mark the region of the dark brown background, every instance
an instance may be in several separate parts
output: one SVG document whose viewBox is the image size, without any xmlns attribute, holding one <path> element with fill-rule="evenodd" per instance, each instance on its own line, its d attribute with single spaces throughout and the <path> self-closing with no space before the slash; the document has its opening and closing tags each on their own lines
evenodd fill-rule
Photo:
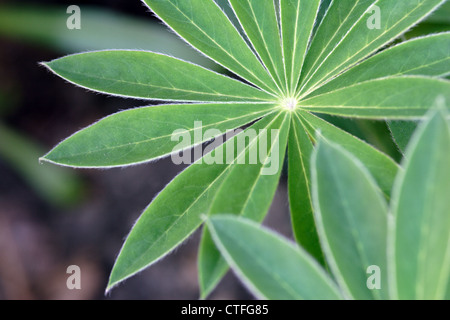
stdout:
<svg viewBox="0 0 450 320">
<path fill-rule="evenodd" d="M 40 197 L 38 193 L 14 167 L 0 156 L 0 299 L 199 299 L 196 262 L 199 232 L 195 233 L 186 243 L 161 261 L 113 290 L 108 296 L 104 295 L 109 273 L 124 239 L 141 212 L 156 195 L 182 168 L 173 165 L 169 159 L 163 159 L 153 163 L 122 169 L 98 170 L 68 170 L 80 177 L 83 183 L 84 196 L 71 205 L 57 206 Z M 149 104 L 139 101 L 107 97 L 78 88 L 53 75 L 37 64 L 41 61 L 47 61 L 60 57 L 66 53 L 16 37 L 7 37 L 0 35 L 0 90 L 7 100 L 0 107 L 0 121 L 7 126 L 47 151 L 60 141 L 76 131 L 107 115 L 124 109 Z M 9 3 L 22 4 L 33 3 L 43 7 L 48 4 L 61 5 L 61 15 L 67 16 L 64 9 L 70 4 L 78 4 L 82 9 L 90 4 L 156 22 L 140 1 L 117 1 L 77 1 L 73 2 L 57 1 L 0 1 L 0 5 Z M 284 176 L 268 219 L 270 225 L 285 234 L 290 235 L 285 180 Z M 210 298 L 215 299 L 248 299 L 252 298 L 233 275 L 229 274 Z M 81 268 L 81 290 L 68 290 L 66 286 L 66 268 L 73 263 Z M 0 136 L 0 143 L 6 143 L 5 138 Z M 37 157 L 28 161 L 39 161 Z"/>
</svg>

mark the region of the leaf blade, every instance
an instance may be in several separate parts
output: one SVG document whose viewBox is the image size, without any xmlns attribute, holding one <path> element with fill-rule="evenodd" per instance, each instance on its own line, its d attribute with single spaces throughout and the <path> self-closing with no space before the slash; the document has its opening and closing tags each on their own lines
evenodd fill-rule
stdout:
<svg viewBox="0 0 450 320">
<path fill-rule="evenodd" d="M 101 51 L 70 55 L 45 64 L 51 71 L 63 78 L 77 85 L 99 92 L 124 97 L 156 100 L 175 101 L 260 101 L 274 99 L 271 95 L 232 79 L 187 62 L 160 54 L 150 52 L 113 50 L 115 51 Z"/>
<path fill-rule="evenodd" d="M 286 69 L 286 75 L 290 95 L 294 94 L 299 80 L 308 45 L 312 35 L 315 20 L 319 11 L 320 0 L 307 1 L 297 0 L 280 1 L 282 39 L 283 47 L 283 52 Z"/>
<path fill-rule="evenodd" d="M 241 126 L 269 113 L 274 105 L 265 104 L 191 104 L 189 105 L 166 105 L 138 108 L 124 111 L 111 115 L 88 127 L 76 133 L 59 144 L 41 159 L 43 160 L 67 166 L 82 168 L 123 166 L 145 162 L 175 153 L 210 139 L 203 130 L 212 128 L 223 131 L 215 135 L 221 135 L 226 131 Z"/>
<path fill-rule="evenodd" d="M 450 99 L 450 81 L 432 78 L 413 76 L 404 76 L 402 77 L 385 78 L 367 81 L 347 88 L 343 88 L 314 97 L 300 101 L 299 104 L 304 110 L 321 113 L 335 115 L 356 117 L 370 119 L 419 119 L 424 115 L 433 103 L 437 96 L 442 95 L 447 99 Z"/>
<path fill-rule="evenodd" d="M 448 193 L 450 189 L 450 130 L 447 119 L 449 113 L 443 108 L 437 112 L 433 110 L 426 121 L 420 125 L 407 149 L 404 163 L 405 169 L 404 173 L 398 176 L 392 201 L 392 208 L 395 220 L 393 224 L 391 240 L 393 281 L 393 294 L 400 299 L 444 299 L 449 281 L 450 265 L 450 223 Z"/>
<path fill-rule="evenodd" d="M 388 299 L 386 243 L 388 208 L 383 196 L 375 182 L 366 169 L 353 155 L 339 146 L 329 142 L 321 141 L 313 154 L 312 167 L 312 183 L 314 210 L 320 236 L 329 265 L 341 287 L 345 289 L 348 295 L 356 299 Z M 370 289 L 367 284 L 367 270 L 373 266 L 379 267 L 379 288 Z"/>
<path fill-rule="evenodd" d="M 231 216 L 216 216 L 210 218 L 209 225 L 216 243 L 233 268 L 256 295 L 268 299 L 330 299 L 334 300 L 342 298 L 334 284 L 320 267 L 307 254 L 297 247 L 273 233 L 248 220 Z M 236 234 L 242 235 L 239 239 Z"/>
</svg>

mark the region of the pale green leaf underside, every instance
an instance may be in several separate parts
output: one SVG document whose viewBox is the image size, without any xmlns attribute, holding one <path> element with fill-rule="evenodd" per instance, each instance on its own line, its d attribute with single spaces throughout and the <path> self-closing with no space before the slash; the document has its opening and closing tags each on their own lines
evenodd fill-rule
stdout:
<svg viewBox="0 0 450 320">
<path fill-rule="evenodd" d="M 298 114 L 292 112 L 292 117 L 288 149 L 288 187 L 289 203 L 292 227 L 295 238 L 298 243 L 318 261 L 324 265 L 324 257 L 320 245 L 313 214 L 311 194 L 310 169 L 310 162 L 313 146 L 307 131 L 304 127 Z"/>
<path fill-rule="evenodd" d="M 374 3 L 378 9 L 368 6 L 372 10 L 367 10 L 350 29 L 325 59 L 321 59 L 320 66 L 316 67 L 307 81 L 302 85 L 301 92 L 305 93 L 314 88 L 375 52 L 378 49 L 395 39 L 409 28 L 424 18 L 432 11 L 446 0 L 413 0 L 403 1 L 379 0 L 377 1 L 367 1 Z M 381 19 L 380 24 L 380 28 L 368 28 L 377 10 L 379 10 Z"/>
<path fill-rule="evenodd" d="M 384 51 L 366 60 L 313 92 L 310 96 L 315 96 L 341 88 L 351 86 L 357 83 L 380 78 L 395 76 L 412 75 L 435 76 L 441 77 L 450 74 L 450 33 L 442 33 L 408 41 Z"/>
<path fill-rule="evenodd" d="M 434 102 L 437 96 L 441 95 L 448 101 L 450 101 L 450 81 L 426 77 L 410 76 L 403 76 L 401 77 L 385 78 L 367 81 L 348 87 L 329 92 L 312 98 L 300 101 L 299 104 L 301 108 L 309 111 L 328 114 L 360 118 L 379 119 L 417 119 L 422 117 Z"/>
<path fill-rule="evenodd" d="M 173 180 L 153 201 L 140 217 L 127 238 L 111 273 L 109 282 L 108 289 L 160 259 L 177 246 L 198 228 L 202 222 L 201 215 L 207 213 L 218 189 L 232 166 L 227 160 L 225 151 L 228 145 L 249 130 L 255 130 L 259 133 L 261 129 L 271 129 L 279 115 L 270 115 L 259 121 L 241 133 L 215 149 L 211 153 L 190 166 Z M 255 142 L 260 134 L 247 142 L 243 150 L 238 150 L 235 145 L 234 156 L 231 160 L 235 159 Z M 215 157 L 223 162 L 212 165 L 204 162 L 204 158 L 208 156 Z"/>
<path fill-rule="evenodd" d="M 314 115 L 309 113 L 300 111 L 298 114 L 303 120 L 310 136 L 315 136 L 317 130 L 324 138 L 340 145 L 344 148 L 349 151 L 363 163 L 365 164 L 371 174 L 375 179 L 383 192 L 388 197 L 390 196 L 395 177 L 399 168 L 397 164 L 389 157 L 363 141 L 338 128 Z"/>
<path fill-rule="evenodd" d="M 448 112 L 443 109 L 438 112 L 433 112 L 432 117 L 419 127 L 406 151 L 404 167 L 406 172 L 398 177 L 392 201 L 392 208 L 395 219 L 395 227 L 392 239 L 393 250 L 392 267 L 395 277 L 393 284 L 393 293 L 400 299 L 443 299 L 446 294 L 450 271 L 450 203 L 449 199 L 450 181 L 450 126 L 446 119 Z"/>
<path fill-rule="evenodd" d="M 279 116 L 272 126 L 280 130 L 272 133 L 262 134 L 260 139 L 242 155 L 241 159 L 249 159 L 249 154 L 256 155 L 263 148 L 267 150 L 263 155 L 258 164 L 252 165 L 234 165 L 230 170 L 212 202 L 209 214 L 227 213 L 242 216 L 260 223 L 264 218 L 269 208 L 276 190 L 283 165 L 289 127 L 289 116 L 286 112 L 284 116 Z M 228 265 L 216 247 L 207 228 L 205 226 L 199 250 L 199 280 L 202 297 L 206 297 L 225 274 L 228 269 Z M 273 161 L 267 165 L 263 166 L 266 161 Z M 263 144 L 260 140 L 267 140 L 267 144 Z"/>
<path fill-rule="evenodd" d="M 315 21 L 319 8 L 320 0 L 286 0 L 280 2 L 280 18 L 282 34 L 283 51 L 287 82 L 290 95 L 294 94 L 299 80 L 308 45 L 312 34 Z"/>
<path fill-rule="evenodd" d="M 229 0 L 232 6 L 236 15 L 246 34 L 262 61 L 278 85 L 281 91 L 284 92 L 286 87 L 282 51 L 279 32 L 278 23 L 273 0 Z"/>
<path fill-rule="evenodd" d="M 164 105 L 132 109 L 120 112 L 107 117 L 69 137 L 44 156 L 43 160 L 74 167 L 111 167 L 122 166 L 145 162 L 175 153 L 214 138 L 206 133 L 208 129 L 220 130 L 214 136 L 222 135 L 227 131 L 246 124 L 269 113 L 273 110 L 274 104 L 206 104 Z M 201 126 L 196 125 L 197 120 Z"/>
<path fill-rule="evenodd" d="M 215 242 L 228 262 L 244 282 L 256 296 L 265 299 L 290 300 L 309 300 L 313 299 L 328 300 L 337 300 L 342 298 L 336 286 L 329 277 L 321 268 L 308 254 L 298 247 L 272 232 L 260 227 L 260 225 L 245 219 L 232 216 L 217 215 L 210 218 L 209 225 Z"/>
<path fill-rule="evenodd" d="M 203 53 L 215 61 L 243 78 L 265 90 L 273 92 L 279 92 L 275 82 L 256 57 L 227 17 L 217 5 L 211 0 L 143 0 L 157 16 L 189 43 Z"/>
<path fill-rule="evenodd" d="M 96 91 L 113 95 L 144 99 L 182 101 L 257 101 L 271 100 L 275 98 L 267 93 L 227 77 L 189 63 L 168 56 L 150 52 L 140 51 L 101 51 L 70 55 L 45 64 L 55 73 L 65 79 L 80 86 Z"/>
<path fill-rule="evenodd" d="M 312 184 L 314 209 L 319 233 L 326 257 L 329 265 L 341 287 L 346 291 L 348 296 L 357 299 L 388 299 L 386 242 L 387 232 L 387 203 L 375 182 L 367 170 L 358 159 L 338 145 L 321 140 L 313 155 L 312 166 Z M 368 288 L 367 283 L 368 276 L 367 271 L 371 266 L 378 266 L 381 279 L 381 289 L 372 290 Z"/>
</svg>

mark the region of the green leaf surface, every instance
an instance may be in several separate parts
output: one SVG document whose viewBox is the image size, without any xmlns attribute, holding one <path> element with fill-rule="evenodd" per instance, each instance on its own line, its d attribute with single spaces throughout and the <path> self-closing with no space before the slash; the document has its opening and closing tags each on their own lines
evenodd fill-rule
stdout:
<svg viewBox="0 0 450 320">
<path fill-rule="evenodd" d="M 388 299 L 387 270 L 387 258 L 386 247 L 388 207 L 383 195 L 368 171 L 358 159 L 338 145 L 324 141 L 320 141 L 313 154 L 312 163 L 312 190 L 315 215 L 319 234 L 328 263 L 340 287 L 344 289 L 348 296 L 357 299 Z M 374 266 L 378 267 L 379 287 L 370 289 L 368 284 L 372 284 L 367 271 Z"/>
<path fill-rule="evenodd" d="M 238 81 L 186 62 L 167 56 L 150 52 L 138 51 L 98 51 L 67 56 L 44 64 L 51 70 L 63 78 L 80 86 L 99 92 L 120 96 L 154 100 L 187 101 L 258 101 L 275 99 L 271 95 Z"/>
<path fill-rule="evenodd" d="M 321 95 L 300 101 L 299 104 L 302 109 L 308 110 L 313 112 L 352 117 L 358 118 L 377 119 L 410 119 L 412 120 L 420 118 L 424 115 L 433 103 L 437 96 L 443 95 L 445 99 L 450 100 L 450 81 L 433 78 L 414 76 L 401 76 L 403 77 L 386 78 L 371 80 L 348 87 L 325 93 Z"/>
<path fill-rule="evenodd" d="M 320 266 L 303 250 L 281 237 L 251 221 L 233 216 L 216 215 L 210 218 L 208 225 L 216 244 L 228 262 L 244 282 L 256 296 L 265 299 L 293 300 L 304 299 L 336 300 L 342 298 L 336 286 Z"/>
<path fill-rule="evenodd" d="M 249 131 L 270 128 L 278 117 L 277 115 L 271 115 L 262 119 L 241 133 L 215 149 L 210 153 L 193 164 L 175 178 L 153 201 L 141 215 L 126 240 L 117 259 L 110 276 L 108 290 L 120 282 L 142 270 L 163 257 L 182 242 L 200 226 L 202 222 L 201 215 L 208 212 L 215 195 L 229 171 L 233 167 L 227 156 L 227 146 L 233 143 L 239 136 Z M 248 141 L 243 150 L 234 149 L 234 155 L 230 160 L 235 160 L 256 142 L 260 134 Z M 205 157 L 217 157 L 218 162 L 213 165 L 206 162 Z"/>
<path fill-rule="evenodd" d="M 345 36 L 360 17 L 376 0 L 355 0 L 353 1 L 332 1 L 327 10 L 315 34 L 305 59 L 301 80 L 301 85 L 306 82 L 321 64 L 330 54 Z"/>
<path fill-rule="evenodd" d="M 377 7 L 371 7 L 362 14 L 351 28 L 327 56 L 314 70 L 303 84 L 300 90 L 302 94 L 310 91 L 327 80 L 337 75 L 346 69 L 362 60 L 377 50 L 395 39 L 415 24 L 423 19 L 431 12 L 446 0 L 415 0 L 403 1 L 379 0 L 377 1 L 365 1 L 374 3 Z M 379 26 L 373 27 L 372 23 L 380 18 Z"/>
<path fill-rule="evenodd" d="M 445 298 L 450 272 L 450 203 L 449 199 L 450 181 L 450 127 L 447 120 L 448 112 L 443 108 L 437 112 L 433 111 L 428 120 L 419 127 L 407 149 L 404 162 L 405 172 L 398 176 L 392 199 L 392 208 L 395 220 L 392 237 L 391 250 L 392 271 L 394 275 L 392 292 L 394 296 L 400 299 L 441 299 Z"/>
<path fill-rule="evenodd" d="M 351 86 L 358 83 L 370 80 L 393 76 L 412 75 L 434 76 L 443 77 L 450 74 L 450 32 L 423 37 L 405 42 L 384 51 L 366 60 L 313 92 L 309 97 L 314 96 L 341 88 Z"/>
<path fill-rule="evenodd" d="M 286 0 L 280 2 L 281 24 L 283 48 L 284 59 L 286 70 L 286 75 L 290 95 L 294 94 L 299 80 L 308 45 L 312 34 L 314 25 L 318 12 L 320 0 L 311 0 L 307 1 L 301 0 Z"/>
<path fill-rule="evenodd" d="M 194 47 L 215 61 L 243 78 L 265 90 L 273 92 L 279 92 L 275 82 L 256 57 L 227 17 L 213 0 L 143 0 L 153 12 L 184 39 Z"/>
<path fill-rule="evenodd" d="M 69 137 L 44 156 L 43 160 L 63 165 L 75 167 L 112 167 L 123 166 L 145 162 L 172 154 L 201 143 L 223 134 L 227 131 L 246 124 L 271 112 L 274 106 L 273 104 L 223 104 L 164 105 L 131 109 L 111 115 Z M 208 134 L 207 129 L 215 129 L 214 135 Z"/>
<path fill-rule="evenodd" d="M 413 134 L 417 127 L 417 122 L 411 121 L 396 120 L 392 121 L 388 121 L 388 126 L 391 133 L 393 139 L 398 148 L 404 154 L 407 146 Z"/>
<path fill-rule="evenodd" d="M 371 174 L 375 179 L 383 192 L 388 197 L 390 196 L 395 177 L 399 168 L 397 164 L 393 160 L 370 145 L 359 139 L 323 120 L 316 116 L 306 112 L 300 111 L 299 116 L 303 119 L 310 136 L 314 136 L 318 130 L 321 136 L 328 140 L 340 145 L 350 152 L 362 162 L 368 169 Z"/>
<path fill-rule="evenodd" d="M 273 0 L 230 0 L 230 3 L 246 34 L 262 61 L 280 88 L 285 92 L 286 84 L 286 79 L 284 71 L 282 49 L 280 41 L 280 35 L 276 13 Z"/>
<path fill-rule="evenodd" d="M 254 165 L 234 165 L 230 170 L 212 202 L 209 214 L 227 213 L 242 216 L 257 222 L 262 222 L 271 204 L 277 187 L 283 164 L 289 129 L 289 114 L 279 116 L 266 134 L 262 133 L 258 140 L 258 144 L 254 144 L 236 161 L 248 161 L 250 156 L 257 155 L 261 150 L 265 150 L 260 154 L 258 163 Z M 209 230 L 205 226 L 199 250 L 199 280 L 202 298 L 206 297 L 225 274 L 228 269 L 228 265 L 216 247 L 211 237 Z M 271 162 L 265 165 L 266 161 Z"/>
<path fill-rule="evenodd" d="M 310 162 L 313 146 L 307 131 L 304 127 L 300 118 L 296 113 L 292 113 L 291 126 L 289 138 L 288 153 L 288 191 L 291 220 L 293 231 L 296 241 L 318 261 L 323 265 L 324 259 L 318 236 L 314 219 L 311 195 L 310 166 Z"/>
</svg>

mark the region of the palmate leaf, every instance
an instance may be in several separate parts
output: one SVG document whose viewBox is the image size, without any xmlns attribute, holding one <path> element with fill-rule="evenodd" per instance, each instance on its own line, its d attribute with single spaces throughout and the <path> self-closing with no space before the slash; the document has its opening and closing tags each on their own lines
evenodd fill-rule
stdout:
<svg viewBox="0 0 450 320">
<path fill-rule="evenodd" d="M 117 259 L 111 274 L 108 286 L 108 290 L 118 283 L 138 272 L 163 257 L 195 231 L 202 223 L 201 215 L 208 212 L 215 195 L 230 169 L 232 165 L 227 159 L 226 148 L 232 143 L 235 157 L 231 160 L 236 161 L 239 156 L 253 146 L 260 138 L 262 130 L 279 129 L 283 118 L 279 113 L 264 118 L 211 152 L 211 156 L 220 159 L 220 163 L 213 165 L 209 164 L 201 159 L 189 167 L 179 175 L 159 194 L 142 214 L 128 236 Z M 235 140 L 250 130 L 255 130 L 258 134 L 250 139 L 243 150 L 239 150 Z M 178 197 L 172 197 L 175 193 Z"/>
<path fill-rule="evenodd" d="M 82 87 L 101 92 L 119 96 L 156 100 L 190 101 L 262 101 L 276 98 L 266 93 L 227 77 L 189 63 L 167 56 L 150 52 L 138 51 L 100 51 L 67 56 L 45 64 L 50 69 L 63 78 Z"/>
<path fill-rule="evenodd" d="M 339 42 L 329 53 L 324 59 L 320 59 L 320 64 L 315 66 L 314 71 L 303 79 L 299 92 L 303 95 L 324 82 L 365 58 L 376 51 L 379 48 L 390 42 L 403 33 L 413 25 L 424 18 L 446 0 L 419 0 L 401 1 L 383 0 L 371 1 L 355 1 L 355 6 L 360 3 L 366 3 L 365 5 L 361 4 L 361 9 L 366 7 L 365 13 L 357 17 L 357 21 L 348 29 L 344 36 L 339 38 Z M 368 29 L 368 21 L 374 13 L 369 9 L 373 8 L 372 5 L 376 5 L 382 16 L 382 20 L 380 28 Z M 333 8 L 333 4 L 329 11 Z M 311 50 L 308 54 L 312 54 Z"/>
<path fill-rule="evenodd" d="M 255 155 L 261 152 L 258 148 L 264 148 L 268 151 L 259 160 L 258 164 L 250 165 L 237 165 L 232 167 L 213 200 L 209 211 L 210 215 L 225 212 L 245 217 L 254 221 L 261 222 L 264 218 L 270 206 L 277 187 L 283 164 L 289 129 L 290 116 L 286 114 L 277 120 L 280 130 L 272 133 L 268 132 L 266 136 L 262 135 L 262 141 L 268 140 L 267 146 L 253 144 L 238 160 L 250 159 L 250 155 Z M 205 226 L 203 233 L 199 251 L 199 280 L 202 298 L 209 294 L 224 275 L 228 269 L 228 265 L 214 244 L 209 231 Z M 266 164 L 270 159 L 271 163 Z"/>
<path fill-rule="evenodd" d="M 279 92 L 276 83 L 264 68 L 229 20 L 213 0 L 209 0 L 143 0 L 157 16 L 191 45 L 231 71 L 263 89 L 273 92 Z"/>
<path fill-rule="evenodd" d="M 365 167 L 357 158 L 341 147 L 332 143 L 320 141 L 313 155 L 312 161 L 313 199 L 318 230 L 329 265 L 337 281 L 349 297 L 357 299 L 388 299 L 386 242 L 387 232 L 388 206 L 377 185 Z M 373 266 L 377 266 L 382 276 L 380 286 L 377 290 L 370 290 L 367 285 L 367 270 Z"/>
<path fill-rule="evenodd" d="M 145 162 L 159 158 L 178 152 L 195 144 L 199 144 L 215 137 L 206 135 L 206 130 L 213 129 L 219 130 L 217 136 L 227 131 L 244 125 L 273 111 L 274 105 L 269 103 L 253 104 L 224 104 L 215 104 L 166 105 L 131 109 L 114 114 L 80 131 L 62 142 L 41 159 L 43 160 L 73 167 L 110 167 L 123 166 Z M 183 133 L 189 133 L 191 139 L 184 141 Z M 201 121 L 201 128 L 195 128 L 195 121 Z M 179 135 L 174 132 L 177 130 L 181 130 Z M 195 141 L 197 134 L 200 140 Z M 201 130 L 205 130 L 203 135 Z"/>
<path fill-rule="evenodd" d="M 437 112 L 432 112 L 428 121 L 420 125 L 407 149 L 404 163 L 405 171 L 398 176 L 392 199 L 392 209 L 394 217 L 394 222 L 391 228 L 390 244 L 391 272 L 393 276 L 391 283 L 393 297 L 401 299 L 444 299 L 448 288 L 450 269 L 450 203 L 448 197 L 450 186 L 450 129 L 448 112 L 443 107 Z"/>
<path fill-rule="evenodd" d="M 231 1 L 237 17 L 245 32 L 240 33 L 213 0 L 145 0 L 153 12 L 188 43 L 244 80 L 240 82 L 185 62 L 156 53 L 129 51 L 94 52 L 66 57 L 46 64 L 50 69 L 62 77 L 83 87 L 108 94 L 146 99 L 197 103 L 158 106 L 128 110 L 106 118 L 65 140 L 48 154 L 44 160 L 75 167 L 112 167 L 139 163 L 165 156 L 213 138 L 216 134 L 181 146 L 178 141 L 172 141 L 174 130 L 182 129 L 195 134 L 194 121 L 202 121 L 203 128 L 218 129 L 222 132 L 259 120 L 251 128 L 281 128 L 279 159 L 283 159 L 286 144 L 289 140 L 289 188 L 293 227 L 296 238 L 315 256 L 320 258 L 320 246 L 316 237 L 309 237 L 304 230 L 314 231 L 307 169 L 316 130 L 327 140 L 341 144 L 367 166 L 386 198 L 390 195 L 394 177 L 398 169 L 394 161 L 362 141 L 324 121 L 312 113 L 324 113 L 349 117 L 376 119 L 419 119 L 424 115 L 438 93 L 449 99 L 449 82 L 431 78 L 439 66 L 447 69 L 448 59 L 427 68 L 416 59 L 404 59 L 403 68 L 419 68 L 413 74 L 397 69 L 397 76 L 371 65 L 380 54 L 362 64 L 372 71 L 351 84 L 352 67 L 374 53 L 432 11 L 441 1 L 434 0 L 401 2 L 389 0 L 323 1 L 288 0 L 284 1 Z M 191 166 L 171 182 L 146 209 L 128 237 L 112 272 L 109 288 L 158 260 L 173 249 L 202 224 L 201 214 L 216 214 L 223 210 L 259 221 L 264 217 L 276 187 L 280 171 L 270 177 L 257 174 L 263 164 L 246 166 L 204 163 Z M 211 291 L 227 267 L 209 236 L 205 236 L 200 255 L 200 280 L 204 295 Z M 435 52 L 418 40 L 386 53 L 383 60 L 398 59 L 413 50 L 428 55 L 422 62 L 435 63 L 446 50 Z M 374 3 L 382 7 L 384 17 L 381 30 L 369 30 L 363 21 L 369 17 L 369 8 Z M 219 156 L 234 139 L 210 153 Z M 263 139 L 261 135 L 251 139 L 249 147 Z M 334 88 L 326 90 L 327 83 Z"/>
<path fill-rule="evenodd" d="M 265 299 L 294 300 L 306 300 L 310 299 L 331 300 L 342 299 L 342 296 L 334 283 L 321 267 L 303 250 L 279 236 L 246 219 L 229 216 L 218 215 L 211 217 L 208 225 L 212 233 L 214 240 L 229 263 L 237 273 L 241 279 L 257 297 Z"/>
</svg>

